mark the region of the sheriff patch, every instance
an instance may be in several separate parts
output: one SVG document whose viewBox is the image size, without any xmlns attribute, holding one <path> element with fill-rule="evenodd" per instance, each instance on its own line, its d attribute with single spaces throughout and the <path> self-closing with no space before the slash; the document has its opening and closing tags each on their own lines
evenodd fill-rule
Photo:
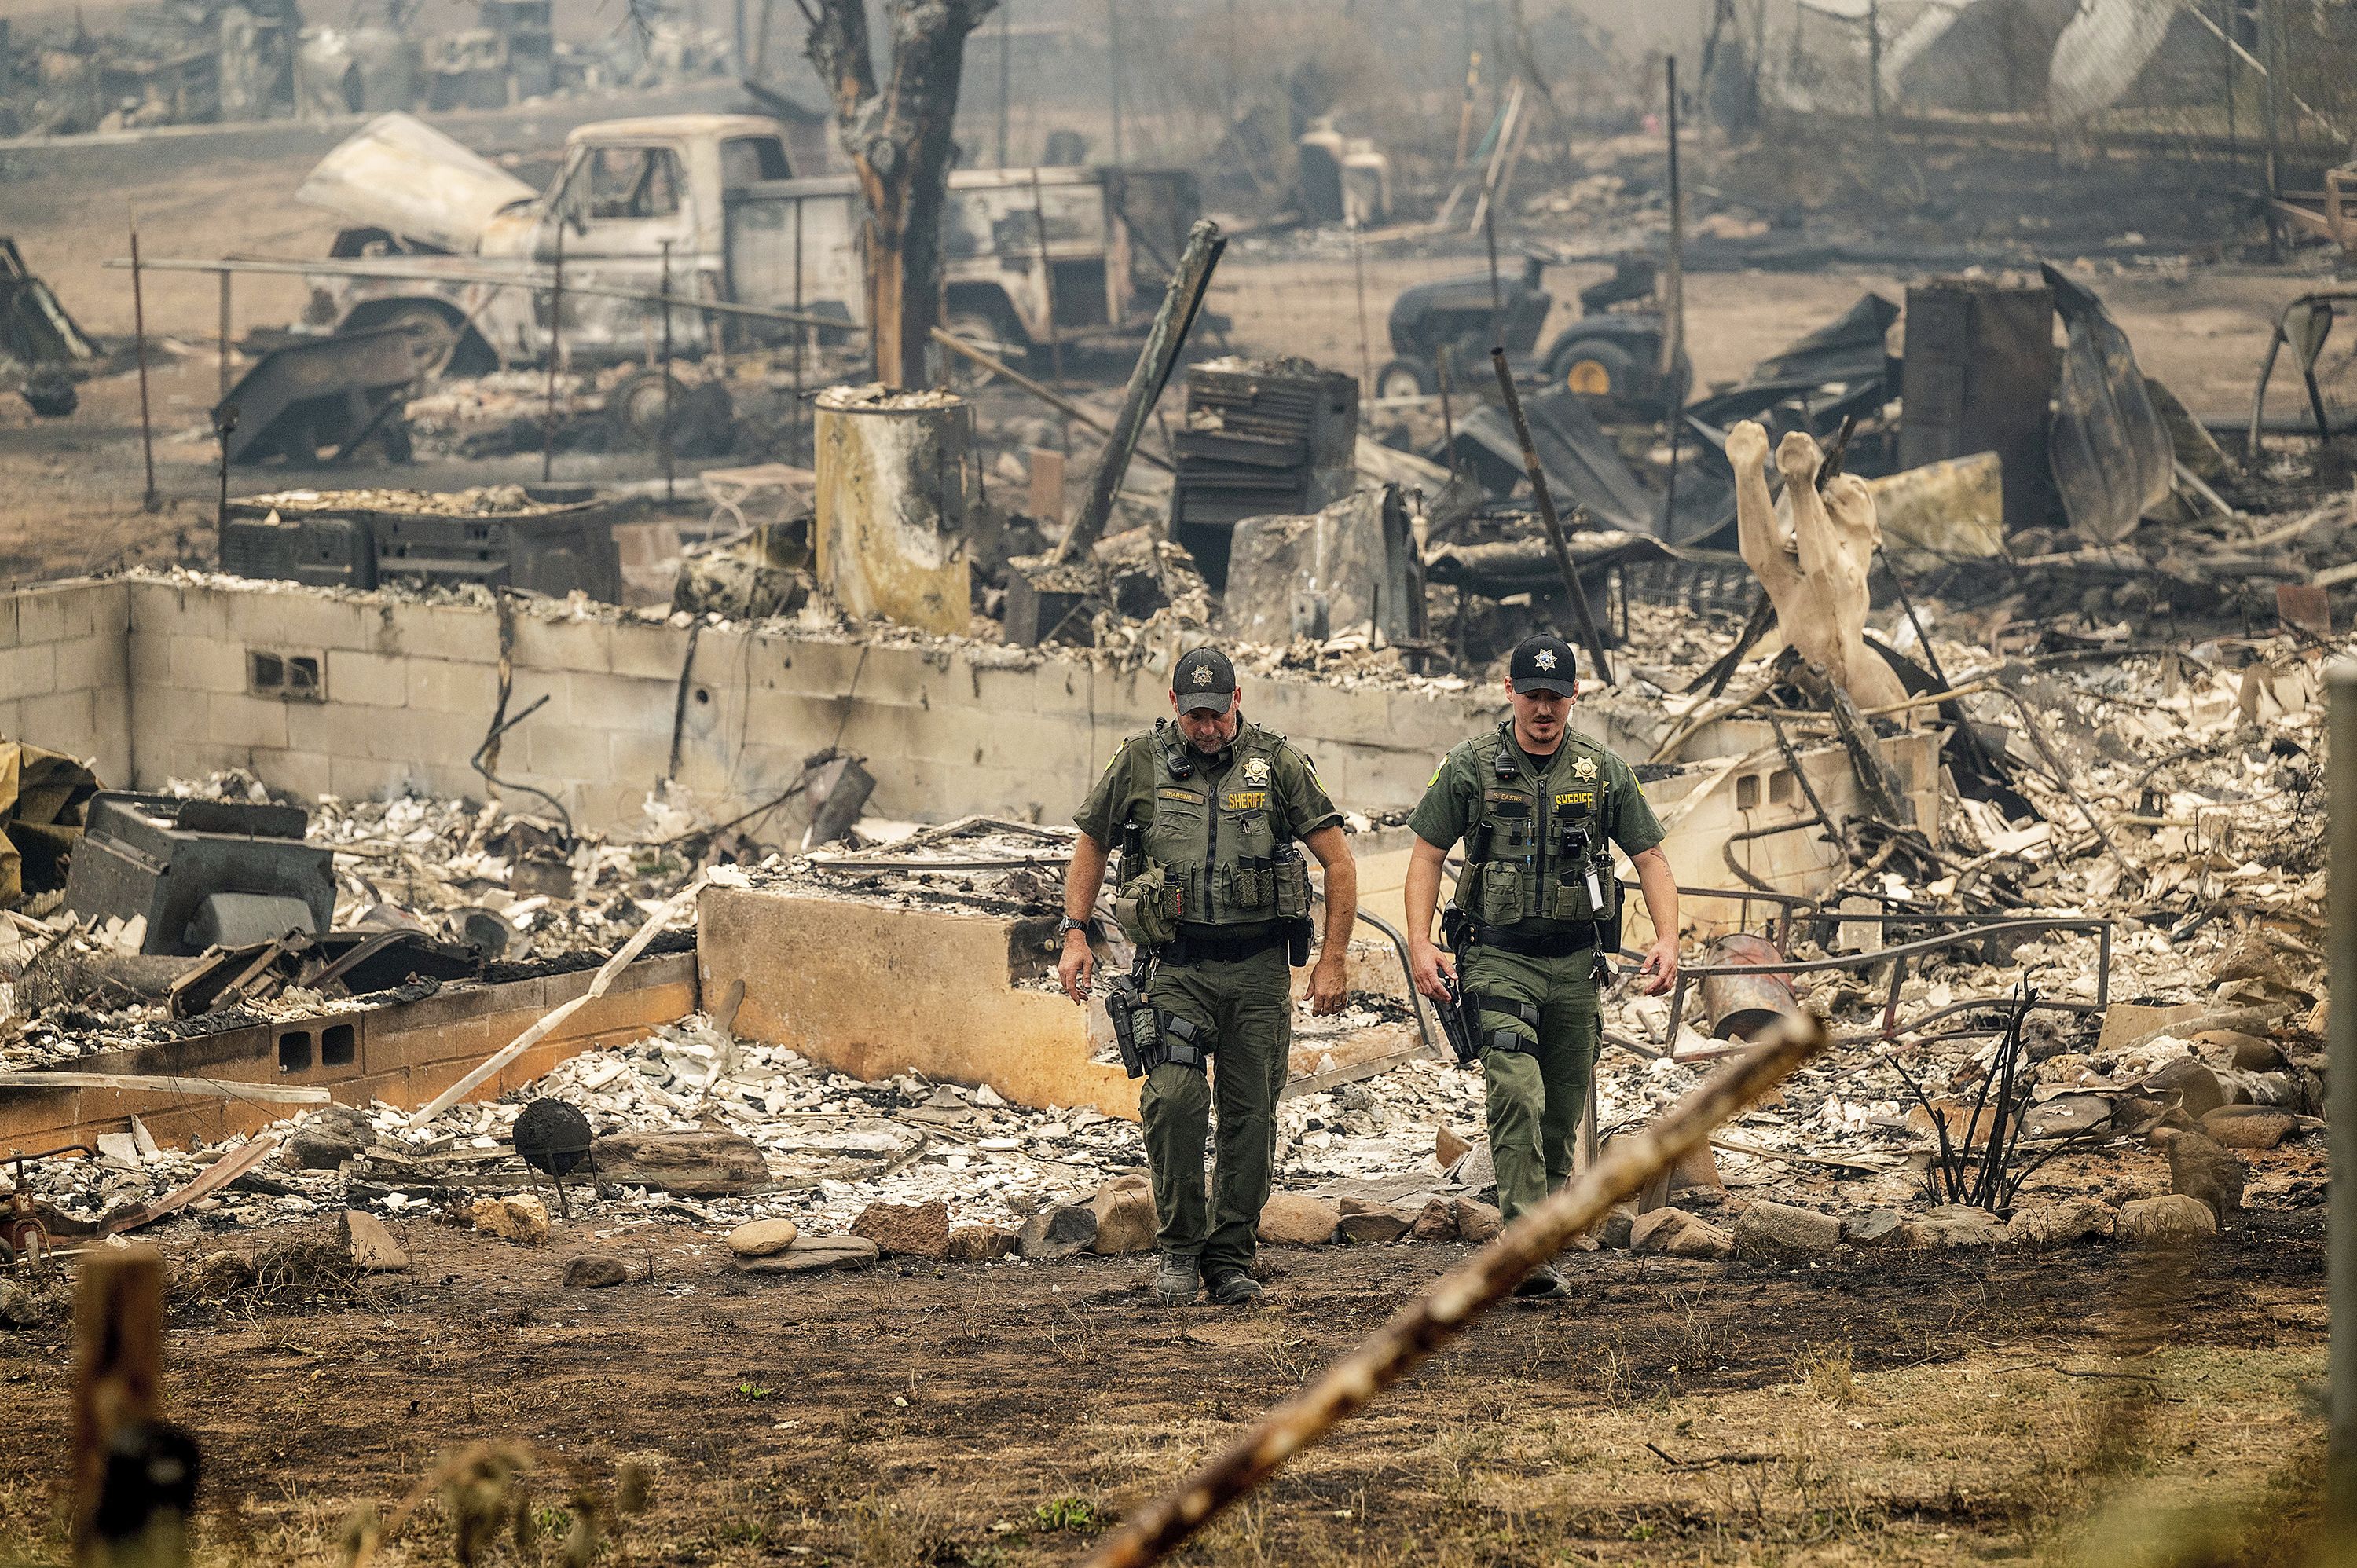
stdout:
<svg viewBox="0 0 2357 1568">
<path fill-rule="evenodd" d="M 1265 809 L 1268 803 L 1268 791 L 1264 790 L 1229 790 L 1222 798 L 1223 810 L 1236 811 L 1254 809 Z"/>
<path fill-rule="evenodd" d="M 1556 793 L 1553 799 L 1553 804 L 1556 809 L 1577 808 L 1592 811 L 1596 804 L 1596 796 L 1593 790 L 1574 790 Z"/>
</svg>

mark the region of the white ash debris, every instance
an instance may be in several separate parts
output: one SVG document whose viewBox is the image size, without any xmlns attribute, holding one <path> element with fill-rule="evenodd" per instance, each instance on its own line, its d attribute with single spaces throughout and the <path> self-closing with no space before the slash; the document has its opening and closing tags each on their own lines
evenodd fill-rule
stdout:
<svg viewBox="0 0 2357 1568">
<path fill-rule="evenodd" d="M 1384 1074 L 1286 1101 L 1279 1106 L 1280 1188 L 1312 1189 L 1338 1178 L 1389 1178 L 1421 1173 L 1429 1176 L 1436 1190 L 1450 1185 L 1434 1160 L 1435 1131 L 1443 1124 L 1466 1132 L 1480 1127 L 1483 1114 L 1480 1075 L 1421 1056 Z"/>
<path fill-rule="evenodd" d="M 243 504 L 286 512 L 370 510 L 456 517 L 539 515 L 568 510 L 568 503 L 534 500 L 522 484 L 509 483 L 476 487 L 456 491 L 430 491 L 402 488 L 373 488 L 326 490 L 297 489 L 242 498 Z"/>
<path fill-rule="evenodd" d="M 645 834 L 640 841 L 578 832 L 568 849 L 557 823 L 492 802 L 405 793 L 384 800 L 348 800 L 327 795 L 309 804 L 308 842 L 335 849 L 338 888 L 335 929 L 350 929 L 373 910 L 398 911 L 428 923 L 455 913 L 487 908 L 507 920 L 522 940 L 502 956 L 508 962 L 563 952 L 611 949 L 634 932 L 700 866 L 691 851 L 701 846 L 694 820 L 654 796 L 647 800 Z M 253 774 L 234 769 L 165 785 L 167 793 L 213 799 L 270 800 L 273 794 Z"/>
</svg>

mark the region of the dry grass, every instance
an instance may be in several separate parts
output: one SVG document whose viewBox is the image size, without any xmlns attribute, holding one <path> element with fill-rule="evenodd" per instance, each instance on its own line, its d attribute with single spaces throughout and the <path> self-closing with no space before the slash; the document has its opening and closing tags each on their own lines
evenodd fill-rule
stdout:
<svg viewBox="0 0 2357 1568">
<path fill-rule="evenodd" d="M 1997 1558 L 2085 1568 L 2298 1568 L 2310 1561 L 2319 1430 L 2297 1385 L 2321 1373 L 2321 1351 L 2164 1349 L 2124 1369 L 2091 1356 L 1975 1356 L 1938 1367 L 1867 1373 L 1842 1348 L 1812 1354 L 1785 1385 L 1564 1412 L 1515 1388 L 1463 1391 L 1462 1414 L 1435 1428 L 1378 1409 L 1353 1437 L 1308 1453 L 1265 1492 L 1212 1524 L 1190 1561 L 1363 1568 L 1505 1562 L 1970 1563 Z M 846 1446 L 831 1470 L 669 1477 L 651 1488 L 638 1460 L 589 1478 L 555 1465 L 446 1465 L 403 1529 L 386 1534 L 372 1562 L 386 1568 L 460 1562 L 544 1568 L 602 1562 L 839 1563 L 895 1568 L 1067 1563 L 1148 1490 L 1180 1475 L 1232 1429 L 1207 1420 L 1171 1430 L 1148 1420 L 1092 1423 L 1072 1456 L 1076 1486 L 1017 1508 L 981 1477 L 917 1476 L 877 1485 L 888 1444 Z M 375 1517 L 343 1500 L 292 1490 L 216 1498 L 198 1522 L 198 1568 L 258 1563 L 345 1564 Z M 56 1500 L 20 1483 L 0 1487 L 0 1563 L 63 1563 L 67 1552 Z"/>
</svg>

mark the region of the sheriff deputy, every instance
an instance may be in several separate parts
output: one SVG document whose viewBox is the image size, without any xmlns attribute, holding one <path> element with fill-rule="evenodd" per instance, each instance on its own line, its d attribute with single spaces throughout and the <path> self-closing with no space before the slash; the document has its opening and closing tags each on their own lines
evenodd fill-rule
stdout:
<svg viewBox="0 0 2357 1568">
<path fill-rule="evenodd" d="M 1512 715 L 1494 731 L 1457 746 L 1441 762 L 1409 822 L 1415 838 L 1404 888 L 1414 981 L 1427 996 L 1445 1000 L 1444 974 L 1458 977 L 1464 1011 L 1480 1043 L 1488 1129 L 1501 1215 L 1509 1223 L 1566 1182 L 1599 1047 L 1601 992 L 1620 941 L 1621 907 L 1610 851 L 1616 843 L 1634 865 L 1655 937 L 1640 972 L 1649 993 L 1666 992 L 1678 971 L 1678 901 L 1674 876 L 1659 846 L 1664 835 L 1629 766 L 1619 756 L 1567 728 L 1577 692 L 1575 650 L 1560 638 L 1528 637 L 1512 651 L 1506 682 Z M 1446 855 L 1462 842 L 1464 865 L 1443 927 L 1451 952 L 1441 951 L 1430 936 Z M 1523 1296 L 1558 1295 L 1565 1287 L 1552 1268 L 1542 1265 L 1516 1289 Z"/>
<path fill-rule="evenodd" d="M 1308 983 L 1313 1013 L 1339 1013 L 1345 999 L 1345 959 L 1356 908 L 1355 865 L 1336 810 L 1307 757 L 1280 736 L 1244 720 L 1233 664 L 1215 647 L 1188 650 L 1175 663 L 1169 694 L 1175 715 L 1125 739 L 1074 820 L 1081 831 L 1067 875 L 1060 979 L 1075 1003 L 1085 1002 L 1096 968 L 1086 933 L 1113 849 L 1122 849 L 1114 913 L 1148 967 L 1144 990 L 1153 1026 L 1139 1109 L 1158 1220 L 1159 1268 L 1153 1289 L 1166 1305 L 1190 1305 L 1205 1288 L 1217 1305 L 1250 1305 L 1263 1292 L 1254 1274 L 1257 1225 L 1271 1187 L 1276 1137 L 1275 1107 L 1288 1073 L 1292 1010 L 1289 965 L 1307 963 L 1311 885 L 1297 844 L 1306 844 L 1323 867 L 1326 912 L 1322 946 Z M 1215 1165 L 1207 1202 L 1203 1155 L 1211 1112 L 1217 1106 Z"/>
</svg>

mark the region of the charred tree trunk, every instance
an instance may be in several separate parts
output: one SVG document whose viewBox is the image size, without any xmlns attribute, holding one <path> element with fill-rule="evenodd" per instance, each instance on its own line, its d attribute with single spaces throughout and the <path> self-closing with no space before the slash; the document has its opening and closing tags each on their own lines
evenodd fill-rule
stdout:
<svg viewBox="0 0 2357 1568">
<path fill-rule="evenodd" d="M 901 388 L 925 385 L 928 337 L 941 312 L 940 231 L 952 149 L 952 131 L 961 84 L 965 38 L 998 0 L 886 0 L 892 41 L 888 77 L 878 82 L 863 0 L 797 0 L 809 24 L 807 53 L 833 96 L 839 142 L 855 170 L 864 199 L 863 235 L 871 343 L 877 379 Z"/>
</svg>

